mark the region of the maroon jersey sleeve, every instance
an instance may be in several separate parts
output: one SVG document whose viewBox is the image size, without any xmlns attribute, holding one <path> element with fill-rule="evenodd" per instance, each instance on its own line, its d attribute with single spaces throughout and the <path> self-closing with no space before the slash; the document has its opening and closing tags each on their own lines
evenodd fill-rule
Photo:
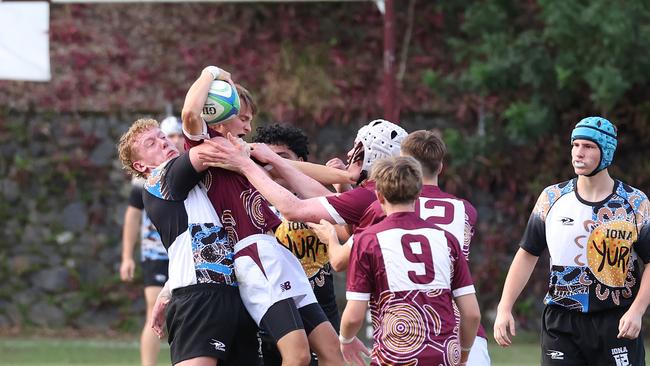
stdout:
<svg viewBox="0 0 650 366">
<path fill-rule="evenodd" d="M 456 240 L 452 234 L 445 232 L 450 252 L 453 268 L 451 283 L 452 292 L 454 297 L 457 297 L 468 294 L 475 293 L 473 282 L 467 261 L 461 250 L 457 240 Z"/>
<path fill-rule="evenodd" d="M 355 232 L 361 232 L 370 226 L 378 223 L 382 221 L 386 217 L 380 205 L 379 201 L 375 200 L 364 212 L 357 227 L 356 226 Z"/>
<path fill-rule="evenodd" d="M 362 217 L 367 208 L 376 200 L 376 195 L 374 189 L 374 183 L 370 182 L 352 190 L 336 195 L 323 197 L 321 201 L 332 217 L 337 224 L 349 224 L 355 226 L 359 226 Z"/>
<path fill-rule="evenodd" d="M 351 251 L 347 277 L 346 282 L 346 296 L 347 300 L 355 300 L 368 301 L 372 292 L 374 287 L 372 283 L 374 275 L 371 250 L 370 245 L 374 239 L 374 235 L 367 235 L 359 234 L 354 237 L 354 243 Z"/>
</svg>

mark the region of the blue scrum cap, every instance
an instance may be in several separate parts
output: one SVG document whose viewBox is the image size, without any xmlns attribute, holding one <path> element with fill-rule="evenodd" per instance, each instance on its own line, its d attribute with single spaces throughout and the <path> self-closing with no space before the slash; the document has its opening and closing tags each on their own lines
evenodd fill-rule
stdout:
<svg viewBox="0 0 650 366">
<path fill-rule="evenodd" d="M 571 137 L 571 142 L 577 139 L 583 139 L 591 141 L 597 144 L 601 152 L 600 165 L 588 176 L 591 176 L 608 167 L 612 163 L 617 145 L 617 129 L 611 122 L 604 118 L 600 117 L 587 117 L 578 122 L 572 132 Z"/>
</svg>

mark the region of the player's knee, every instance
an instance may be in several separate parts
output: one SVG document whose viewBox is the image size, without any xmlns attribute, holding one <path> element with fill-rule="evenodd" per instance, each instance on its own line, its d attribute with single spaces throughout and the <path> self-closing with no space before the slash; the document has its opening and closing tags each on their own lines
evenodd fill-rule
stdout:
<svg viewBox="0 0 650 366">
<path fill-rule="evenodd" d="M 308 348 L 304 349 L 294 348 L 289 355 L 285 357 L 283 354 L 282 366 L 305 366 L 309 365 L 311 360 L 311 356 Z"/>
</svg>

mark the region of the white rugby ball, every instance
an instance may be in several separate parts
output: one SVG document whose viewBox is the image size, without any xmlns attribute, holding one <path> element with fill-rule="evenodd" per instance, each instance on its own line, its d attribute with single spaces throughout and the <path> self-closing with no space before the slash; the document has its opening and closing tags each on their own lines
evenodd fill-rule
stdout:
<svg viewBox="0 0 650 366">
<path fill-rule="evenodd" d="M 203 108 L 201 116 L 208 125 L 226 122 L 238 115 L 240 108 L 240 100 L 235 87 L 225 81 L 219 80 L 214 80 L 211 85 L 205 102 Z"/>
</svg>

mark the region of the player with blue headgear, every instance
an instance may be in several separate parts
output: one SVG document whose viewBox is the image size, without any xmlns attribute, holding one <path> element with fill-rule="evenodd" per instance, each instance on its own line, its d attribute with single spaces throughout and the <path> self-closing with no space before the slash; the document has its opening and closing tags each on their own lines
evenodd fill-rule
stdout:
<svg viewBox="0 0 650 366">
<path fill-rule="evenodd" d="M 571 142 L 580 139 L 592 141 L 597 145 L 601 153 L 599 165 L 590 173 L 584 175 L 591 177 L 606 168 L 612 163 L 617 145 L 617 129 L 611 122 L 604 118 L 600 117 L 587 117 L 577 123 L 571 135 Z"/>
<path fill-rule="evenodd" d="M 570 364 L 574 365 L 629 364 L 645 364 L 644 338 L 640 336 L 643 316 L 650 302 L 650 271 L 650 203 L 644 192 L 610 176 L 607 168 L 611 165 L 617 145 L 617 129 L 611 122 L 601 117 L 587 117 L 577 123 L 571 134 L 571 159 L 576 177 L 547 187 L 540 195 L 534 207 L 505 281 L 494 324 L 494 338 L 500 346 L 509 346 L 515 333 L 515 319 L 512 313 L 515 301 L 528 281 L 540 255 L 547 250 L 550 255 L 550 269 L 547 294 L 544 299 L 545 308 L 543 314 L 541 340 L 543 365 Z"/>
</svg>

